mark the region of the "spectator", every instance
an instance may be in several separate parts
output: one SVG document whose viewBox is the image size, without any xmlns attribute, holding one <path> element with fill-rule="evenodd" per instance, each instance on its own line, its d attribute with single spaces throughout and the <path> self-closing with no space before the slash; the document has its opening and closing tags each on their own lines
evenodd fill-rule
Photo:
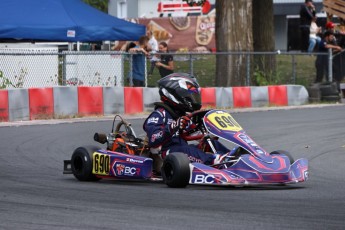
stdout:
<svg viewBox="0 0 345 230">
<path fill-rule="evenodd" d="M 144 86 L 145 76 L 146 58 L 144 57 L 149 55 L 148 51 L 147 53 L 147 49 L 149 38 L 146 36 L 141 36 L 139 40 L 139 44 L 134 47 L 130 48 L 129 48 L 128 52 L 133 54 L 132 57 L 132 76 L 133 86 L 140 87 Z"/>
<path fill-rule="evenodd" d="M 333 22 L 330 21 L 326 23 L 325 28 L 326 31 L 330 31 L 334 34 L 336 33 L 335 28 L 335 26 Z M 337 45 L 337 40 L 335 36 L 333 36 L 332 44 Z"/>
<path fill-rule="evenodd" d="M 134 42 L 128 42 L 126 46 L 126 47 L 125 51 L 128 52 L 129 52 L 130 49 L 135 47 L 138 45 Z"/>
<path fill-rule="evenodd" d="M 302 6 L 301 4 L 300 15 L 300 31 L 301 49 L 302 51 L 306 51 L 308 50 L 309 42 L 310 27 L 312 20 L 314 16 L 313 15 L 315 11 L 315 8 L 313 4 L 312 0 L 305 0 L 305 2 Z"/>
<path fill-rule="evenodd" d="M 324 75 L 324 74 L 328 75 L 328 56 L 326 55 L 318 55 L 315 62 L 317 73 L 315 82 L 318 83 L 322 82 Z M 341 47 L 333 44 L 334 39 L 334 35 L 332 31 L 327 31 L 324 33 L 324 37 L 320 43 L 319 50 L 319 52 L 328 52 L 328 49 L 332 48 L 334 52 L 338 52 L 342 50 Z"/>
<path fill-rule="evenodd" d="M 160 53 L 164 53 L 160 55 L 160 61 L 156 62 L 156 66 L 159 70 L 160 74 L 162 78 L 172 73 L 173 73 L 174 67 L 173 56 L 169 54 L 165 54 L 168 53 L 168 46 L 166 42 L 160 42 L 159 47 L 159 49 Z"/>
<path fill-rule="evenodd" d="M 343 52 L 340 54 L 333 55 L 333 69 L 332 67 L 333 73 L 333 80 L 337 82 L 339 89 L 340 83 L 344 77 L 345 73 L 345 67 L 344 69 L 345 63 L 345 53 Z M 345 35 L 344 31 L 336 29 L 336 27 L 334 23 L 330 21 L 328 23 L 327 21 L 325 28 L 333 33 L 334 33 L 333 40 L 332 38 L 331 44 L 335 46 L 343 47 L 344 49 L 345 43 L 344 45 L 345 40 L 344 39 Z M 339 51 L 334 49 L 333 53 L 337 53 Z"/>
<path fill-rule="evenodd" d="M 335 26 L 333 22 L 330 21 L 326 23 L 325 28 L 327 30 L 334 30 Z"/>
<path fill-rule="evenodd" d="M 344 31 L 340 30 L 336 30 L 335 28 L 335 24 L 332 22 L 330 21 L 326 23 L 325 28 L 327 30 L 329 30 L 333 32 L 335 36 L 334 37 L 333 43 L 341 46 L 341 45 L 343 42 L 343 38 L 345 34 Z"/>
<path fill-rule="evenodd" d="M 343 51 L 344 51 L 345 47 L 345 23 L 344 19 L 340 19 L 340 24 L 338 32 L 339 32 L 338 43 L 337 43 L 341 48 L 342 46 Z M 343 52 L 339 55 L 337 56 L 340 56 L 335 58 L 338 59 L 340 64 L 339 65 L 339 76 L 338 80 L 339 82 L 343 81 L 343 80 L 345 76 L 345 52 L 344 52 Z"/>
<path fill-rule="evenodd" d="M 308 51 L 309 53 L 314 51 L 315 46 L 316 44 L 318 48 L 320 41 L 321 43 L 321 38 L 317 35 L 321 33 L 322 29 L 322 28 L 317 26 L 316 21 L 316 17 L 314 17 L 311 23 L 310 28 L 309 44 Z"/>
<path fill-rule="evenodd" d="M 152 30 L 148 30 L 147 33 L 147 35 L 149 38 L 150 39 L 148 43 L 149 45 L 149 49 L 152 56 L 151 61 L 150 59 L 151 64 L 150 69 L 148 74 L 150 75 L 154 73 L 153 72 L 155 67 L 156 60 L 157 61 L 159 60 L 156 55 L 159 49 L 158 48 L 158 43 L 154 36 L 153 32 Z"/>
</svg>

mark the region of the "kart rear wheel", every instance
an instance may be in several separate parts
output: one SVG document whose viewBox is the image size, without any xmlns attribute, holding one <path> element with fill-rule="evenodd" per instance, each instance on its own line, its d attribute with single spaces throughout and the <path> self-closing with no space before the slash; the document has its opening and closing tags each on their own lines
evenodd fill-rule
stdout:
<svg viewBox="0 0 345 230">
<path fill-rule="evenodd" d="M 87 146 L 85 147 L 78 147 L 73 153 L 71 160 L 71 167 L 73 175 L 79 180 L 82 181 L 97 181 L 101 179 L 92 174 L 92 169 L 93 165 L 92 160 L 92 154 L 98 150 L 99 150 L 99 148 L 94 146 Z"/>
<path fill-rule="evenodd" d="M 285 155 L 289 158 L 290 164 L 293 164 L 295 161 L 291 154 L 287 151 L 281 150 L 277 150 L 272 152 L 271 151 L 270 155 Z"/>
<path fill-rule="evenodd" d="M 174 153 L 169 153 L 164 160 L 161 172 L 164 181 L 167 185 L 168 186 L 174 188 L 182 188 L 186 187 L 189 183 L 190 175 L 190 168 L 189 166 L 190 162 L 186 154 L 180 152 L 176 152 Z"/>
</svg>

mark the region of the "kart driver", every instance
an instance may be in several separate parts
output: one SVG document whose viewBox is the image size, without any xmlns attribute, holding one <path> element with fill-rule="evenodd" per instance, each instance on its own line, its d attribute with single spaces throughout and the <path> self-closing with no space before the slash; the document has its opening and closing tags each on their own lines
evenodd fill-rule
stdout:
<svg viewBox="0 0 345 230">
<path fill-rule="evenodd" d="M 151 153 L 154 154 L 162 154 L 162 159 L 171 152 L 182 152 L 188 155 L 190 161 L 202 163 L 210 165 L 220 163 L 226 154 L 217 153 L 215 154 L 206 153 L 199 149 L 194 145 L 190 145 L 183 139 L 178 134 L 187 130 L 191 124 L 190 118 L 186 116 L 188 112 L 190 113 L 200 109 L 201 107 L 201 98 L 199 85 L 196 79 L 191 75 L 183 73 L 173 73 L 163 78 L 158 81 L 159 91 L 161 102 L 155 102 L 155 109 L 144 122 L 143 128 L 147 134 Z M 225 153 L 230 151 L 218 141 L 213 140 L 216 150 Z"/>
</svg>

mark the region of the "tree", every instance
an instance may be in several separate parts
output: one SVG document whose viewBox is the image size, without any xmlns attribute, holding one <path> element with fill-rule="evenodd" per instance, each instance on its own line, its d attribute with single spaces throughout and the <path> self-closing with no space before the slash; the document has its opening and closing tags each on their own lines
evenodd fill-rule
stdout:
<svg viewBox="0 0 345 230">
<path fill-rule="evenodd" d="M 216 42 L 217 52 L 223 52 L 236 51 L 238 52 L 253 51 L 252 21 L 252 0 L 216 0 Z M 239 55 L 217 55 L 216 62 L 216 86 L 236 86 L 245 85 L 246 79 L 246 66 L 247 58 L 251 58 L 248 55 L 243 54 Z"/>
<path fill-rule="evenodd" d="M 82 0 L 86 3 L 92 6 L 93 7 L 98 9 L 106 13 L 108 12 L 108 4 L 109 0 Z"/>
<path fill-rule="evenodd" d="M 273 4 L 273 0 L 253 0 L 253 42 L 254 51 L 263 52 L 274 51 L 275 47 L 274 32 L 274 25 Z M 254 63 L 253 67 L 255 72 L 258 76 L 263 77 L 267 79 L 273 77 L 272 75 L 275 71 L 275 55 L 254 55 Z M 259 79 L 255 79 L 257 84 L 260 84 Z"/>
</svg>

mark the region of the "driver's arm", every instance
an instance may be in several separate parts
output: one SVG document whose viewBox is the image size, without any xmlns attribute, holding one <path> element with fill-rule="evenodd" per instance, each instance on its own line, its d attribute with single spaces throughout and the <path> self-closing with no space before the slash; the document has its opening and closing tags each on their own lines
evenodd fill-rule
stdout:
<svg viewBox="0 0 345 230">
<path fill-rule="evenodd" d="M 146 120 L 144 124 L 144 129 L 147 134 L 149 142 L 149 146 L 153 148 L 156 148 L 163 145 L 168 142 L 170 142 L 174 133 L 170 128 L 170 124 L 173 120 L 172 119 L 168 119 L 168 117 L 164 116 L 164 114 L 158 111 L 154 111 Z"/>
</svg>

